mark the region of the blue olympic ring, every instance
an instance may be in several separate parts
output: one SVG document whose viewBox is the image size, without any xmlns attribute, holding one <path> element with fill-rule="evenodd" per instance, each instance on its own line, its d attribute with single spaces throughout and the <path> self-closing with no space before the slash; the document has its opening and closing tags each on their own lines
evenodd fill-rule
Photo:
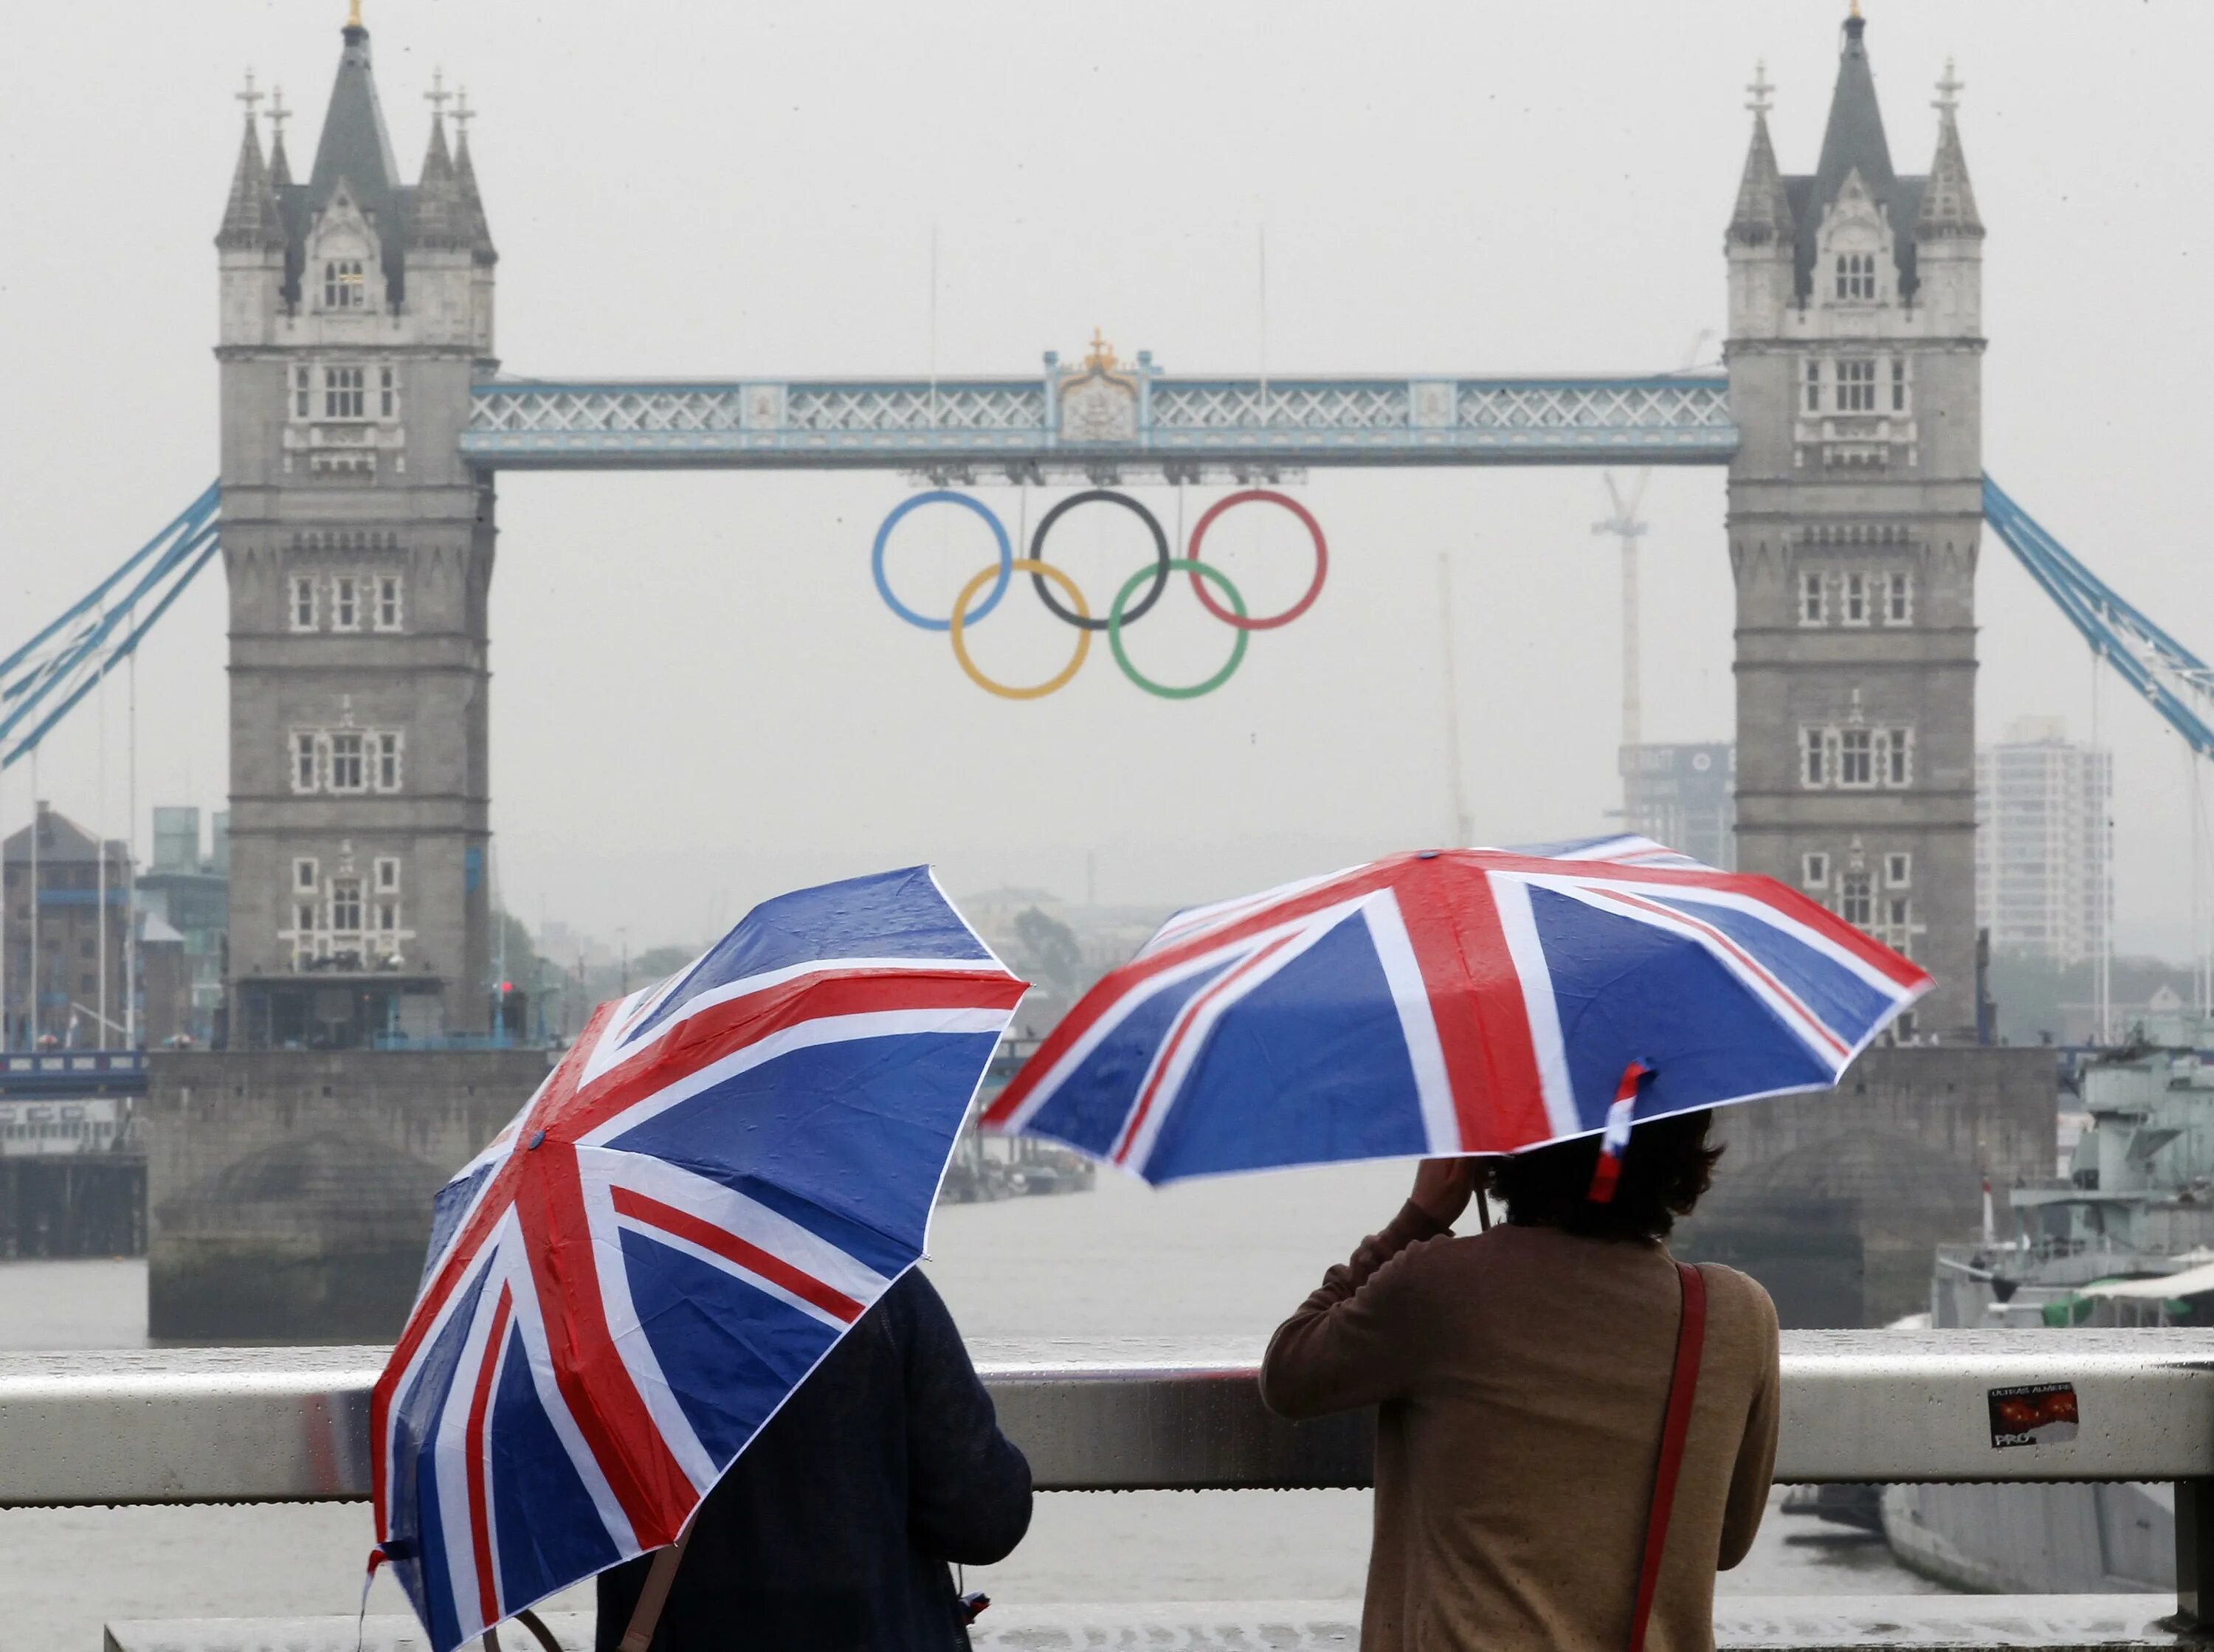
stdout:
<svg viewBox="0 0 2214 1652">
<path fill-rule="evenodd" d="M 988 614 L 1007 590 L 1013 570 L 1014 554 L 1008 533 L 995 514 L 979 499 L 956 491 L 940 489 L 924 491 L 904 501 L 887 515 L 876 534 L 872 558 L 872 577 L 882 599 L 898 617 L 920 628 L 942 633 L 951 631 L 951 620 L 932 619 L 910 610 L 894 595 L 885 576 L 884 558 L 888 539 L 893 529 L 908 514 L 925 504 L 939 502 L 957 504 L 976 514 L 990 527 L 996 542 L 999 559 L 997 575 L 988 597 L 964 618 L 964 624 L 972 624 Z"/>
</svg>

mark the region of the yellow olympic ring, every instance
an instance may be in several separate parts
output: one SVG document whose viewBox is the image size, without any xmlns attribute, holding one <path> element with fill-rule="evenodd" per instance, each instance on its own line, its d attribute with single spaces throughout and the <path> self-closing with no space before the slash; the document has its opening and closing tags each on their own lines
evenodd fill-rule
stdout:
<svg viewBox="0 0 2214 1652">
<path fill-rule="evenodd" d="M 953 603 L 949 629 L 952 649 L 963 670 L 976 685 L 1000 698 L 1020 700 L 1041 698 L 1061 689 L 1075 676 L 1086 660 L 1092 634 L 1089 630 L 1078 629 L 1076 648 L 1071 661 L 1058 674 L 1038 685 L 1024 687 L 1005 686 L 988 678 L 973 661 L 965 646 L 964 628 L 969 602 L 988 582 L 1005 577 L 1008 572 L 1030 573 L 1051 581 L 1059 587 L 1079 618 L 1090 618 L 1081 589 L 1065 571 L 1040 560 L 1021 558 L 1009 565 L 995 562 L 968 582 Z"/>
</svg>

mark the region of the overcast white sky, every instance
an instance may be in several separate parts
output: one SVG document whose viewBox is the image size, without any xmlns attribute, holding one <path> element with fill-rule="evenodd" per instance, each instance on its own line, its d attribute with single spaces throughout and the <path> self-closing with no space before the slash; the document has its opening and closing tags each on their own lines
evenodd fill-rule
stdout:
<svg viewBox="0 0 2214 1652">
<path fill-rule="evenodd" d="M 1029 374 L 1046 348 L 1077 355 L 1092 328 L 1177 370 L 1484 371 L 1669 369 L 1724 313 L 1722 237 L 1749 131 L 1742 87 L 1765 57 L 1785 169 L 1811 170 L 1832 82 L 1840 3 L 1013 6 L 467 5 L 368 0 L 379 81 L 403 166 L 420 163 L 432 66 L 471 90 L 476 160 L 501 257 L 498 347 L 510 370 L 535 375 L 923 372 Z M 908 485 L 898 476 L 506 476 L 493 613 L 493 804 L 499 873 L 511 906 L 648 941 L 697 938 L 776 887 L 917 858 L 938 861 L 955 890 L 1025 882 L 1083 897 L 1088 851 L 1106 902 L 1202 899 L 1449 833 L 1437 553 L 1452 554 L 1465 765 L 1477 836 L 1491 842 L 1601 830 L 1618 800 L 1618 588 L 1595 471 L 1317 473 L 1303 491 L 1332 535 L 1332 581 L 1305 620 L 1259 637 L 1229 687 L 1189 704 L 1147 698 L 1099 651 L 1067 692 L 1031 704 L 988 699 L 959 676 L 944 641 L 894 621 L 868 581 L 869 536 Z M 2093 566 L 2201 650 L 2214 647 L 2202 518 L 2214 113 L 2202 94 L 2214 9 L 2178 0 L 2131 7 L 1871 0 L 1868 40 L 1898 166 L 1923 171 L 1935 140 L 1930 83 L 1958 56 L 1966 147 L 1987 224 L 1985 455 L 1991 471 Z M 83 1 L 15 18 L 0 91 L 0 647 L 53 615 L 200 489 L 216 471 L 213 236 L 237 144 L 242 72 L 284 84 L 304 169 L 337 58 L 339 0 Z M 1655 472 L 1644 582 L 1648 737 L 1726 738 L 1732 729 L 1731 613 L 1719 470 Z M 139 666 L 140 800 L 220 806 L 224 787 L 223 594 L 212 576 L 174 610 Z M 2190 838 L 2180 742 L 2110 685 L 2103 722 L 2118 754 L 2122 943 L 2180 954 Z M 1987 535 L 1979 717 L 1987 734 L 2023 712 L 2090 721 L 2088 650 Z M 919 521 L 899 554 L 902 589 L 938 608 L 988 552 L 959 522 Z M 101 793 L 90 707 L 42 758 L 43 792 L 89 818 Z M 1258 608 L 1299 584 L 1294 544 L 1254 528 L 1220 546 Z M 1164 676 L 1211 671 L 1224 633 L 1167 613 L 1133 645 Z M 1010 675 L 1049 661 L 1063 638 L 1016 605 L 978 650 Z M 1085 521 L 1066 558 L 1095 592 L 1132 552 L 1114 527 Z M 121 829 L 121 698 L 112 701 L 107 816 Z M 28 809 L 22 765 L 0 783 L 8 825 Z M 929 244 L 940 244 L 933 353 Z M 1267 225 L 1266 329 L 1256 252 Z"/>
</svg>

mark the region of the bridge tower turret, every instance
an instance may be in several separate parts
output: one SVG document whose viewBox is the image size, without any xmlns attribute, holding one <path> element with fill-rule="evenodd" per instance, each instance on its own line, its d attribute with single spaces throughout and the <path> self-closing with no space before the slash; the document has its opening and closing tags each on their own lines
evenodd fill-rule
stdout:
<svg viewBox="0 0 2214 1652">
<path fill-rule="evenodd" d="M 1728 374 L 1742 444 L 1729 477 L 1728 537 L 1736 588 L 1738 856 L 1740 867 L 1784 880 L 1923 963 L 1938 984 L 1919 1014 L 1920 1030 L 1946 1034 L 1974 1024 L 1974 576 L 1980 525 L 1980 224 L 1955 124 L 1952 70 L 1940 83 L 1940 137 L 1929 177 L 1893 173 L 1857 8 L 1844 26 L 1839 70 L 1816 172 L 1782 175 L 1768 135 L 1765 76 L 1755 82 L 1752 142 L 1725 243 L 1729 271 Z"/>
<path fill-rule="evenodd" d="M 344 29 L 340 63 L 309 180 L 294 182 L 279 126 L 265 164 L 250 86 L 246 130 L 220 234 L 221 479 L 230 636 L 231 997 L 235 1044 L 357 1045 L 391 1033 L 417 1038 L 486 1031 L 491 1002 L 486 604 L 495 547 L 492 485 L 458 457 L 474 377 L 491 370 L 493 250 L 465 139 L 449 149 L 443 89 L 434 86 L 431 140 L 419 183 L 401 181 L 372 76 L 369 34 L 355 16 Z"/>
</svg>

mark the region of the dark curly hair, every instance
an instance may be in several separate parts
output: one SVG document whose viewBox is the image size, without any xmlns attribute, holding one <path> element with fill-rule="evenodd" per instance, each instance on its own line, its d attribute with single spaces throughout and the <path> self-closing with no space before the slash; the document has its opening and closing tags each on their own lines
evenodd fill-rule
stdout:
<svg viewBox="0 0 2214 1652">
<path fill-rule="evenodd" d="M 1710 1186 L 1713 1171 L 1726 1149 L 1708 1143 L 1711 1110 L 1660 1116 L 1636 1125 L 1624 1155 L 1612 1200 L 1599 1204 L 1587 1198 L 1599 1151 L 1599 1137 L 1586 1137 L 1484 1161 L 1490 1189 L 1508 1205 L 1508 1221 L 1515 1225 L 1556 1228 L 1583 1237 L 1651 1241 L 1667 1237 L 1678 1216 L 1688 1216 Z"/>
</svg>

